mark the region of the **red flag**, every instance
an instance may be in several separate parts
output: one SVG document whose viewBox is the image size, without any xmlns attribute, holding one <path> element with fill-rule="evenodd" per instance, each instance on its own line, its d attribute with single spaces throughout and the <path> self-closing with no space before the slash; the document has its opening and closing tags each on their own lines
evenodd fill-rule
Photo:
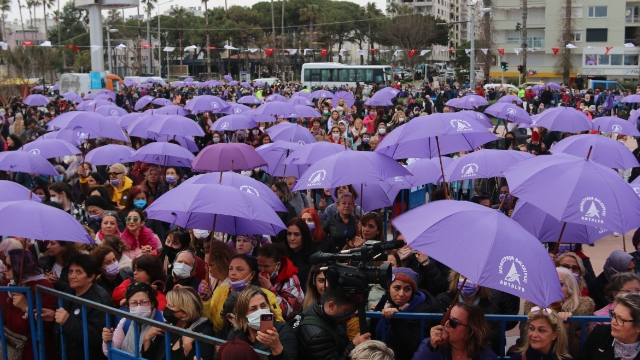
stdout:
<svg viewBox="0 0 640 360">
<path fill-rule="evenodd" d="M 553 50 L 554 55 L 557 55 L 558 51 L 559 53 L 559 48 L 557 47 L 552 47 L 552 52 Z"/>
<path fill-rule="evenodd" d="M 326 57 L 327 53 L 327 49 L 322 49 L 321 51 L 321 55 L 322 57 Z"/>
<path fill-rule="evenodd" d="M 417 51 L 415 49 L 411 49 L 413 50 L 410 50 L 408 54 L 409 58 L 412 58 Z"/>
<path fill-rule="evenodd" d="M 609 51 L 614 47 L 612 46 L 607 46 L 606 49 L 605 55 L 608 55 Z"/>
<path fill-rule="evenodd" d="M 79 50 L 77 46 L 73 45 L 66 45 L 66 48 L 72 49 L 73 51 L 77 53 Z"/>
<path fill-rule="evenodd" d="M 374 54 L 376 50 L 379 50 L 376 48 L 371 48 L 370 50 L 372 55 L 373 54 Z"/>
<path fill-rule="evenodd" d="M 268 56 L 270 56 L 272 53 L 274 49 L 272 48 L 267 48 L 265 51 L 265 55 Z"/>
<path fill-rule="evenodd" d="M 150 49 L 151 47 L 151 45 L 149 44 L 141 44 L 141 48 L 144 49 Z"/>
<path fill-rule="evenodd" d="M 497 49 L 499 54 L 502 55 L 504 55 L 505 54 L 504 49 L 505 48 L 499 48 Z"/>
<path fill-rule="evenodd" d="M 21 45 L 24 46 L 34 46 L 34 42 L 32 41 L 22 41 Z"/>
<path fill-rule="evenodd" d="M 208 46 L 210 47 L 206 47 L 205 50 L 217 50 L 217 47 L 215 46 Z"/>
</svg>

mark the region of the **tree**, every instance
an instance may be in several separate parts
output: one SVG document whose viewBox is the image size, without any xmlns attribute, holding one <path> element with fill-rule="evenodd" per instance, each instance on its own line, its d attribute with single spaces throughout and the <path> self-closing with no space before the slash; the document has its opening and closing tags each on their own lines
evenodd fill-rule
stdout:
<svg viewBox="0 0 640 360">
<path fill-rule="evenodd" d="M 300 21 L 309 21 L 309 47 L 313 49 L 314 22 L 320 15 L 320 10 L 319 6 L 314 4 L 310 4 L 310 5 L 300 11 Z"/>
<path fill-rule="evenodd" d="M 187 9 L 183 7 L 174 8 L 174 15 L 177 21 L 178 29 L 178 33 L 180 52 L 180 72 L 182 75 L 182 70 L 184 54 L 183 47 L 183 22 L 188 15 Z"/>
<path fill-rule="evenodd" d="M 495 43 L 493 39 L 493 23 L 489 12 L 483 14 L 481 22 L 481 30 L 479 38 L 479 47 L 488 49 L 487 54 L 483 52 L 478 53 L 477 58 L 483 64 L 482 69 L 484 74 L 485 80 L 489 80 L 489 77 L 491 65 L 495 63 L 495 55 L 493 51 L 495 47 Z M 483 8 L 492 8 L 492 0 L 484 0 Z"/>
<path fill-rule="evenodd" d="M 372 18 L 383 15 L 377 7 L 376 3 L 372 2 L 368 2 L 364 9 L 364 15 L 367 19 L 368 29 L 368 38 L 370 50 L 374 48 L 372 36 L 371 25 Z M 371 51 L 368 51 L 368 62 L 371 63 L 369 60 L 369 56 L 371 56 Z"/>
<path fill-rule="evenodd" d="M 78 72 L 83 71 L 86 69 L 91 69 L 91 55 L 90 51 L 84 50 L 83 50 L 78 53 L 76 57 L 73 65 L 74 71 Z"/>
<path fill-rule="evenodd" d="M 210 51 L 209 24 L 209 14 L 207 6 L 208 0 L 202 0 L 203 5 L 204 3 L 205 11 L 205 22 L 206 44 L 206 54 L 207 58 L 206 62 L 207 66 L 207 78 L 210 79 L 211 77 L 210 56 Z"/>
<path fill-rule="evenodd" d="M 18 4 L 18 6 L 20 17 L 21 26 L 23 34 L 25 34 L 24 23 L 22 14 L 21 10 L 23 6 L 22 7 L 21 0 L 17 0 Z"/>
<path fill-rule="evenodd" d="M 563 0 L 562 10 L 560 11 L 565 15 L 561 17 L 561 31 L 558 40 L 561 53 L 556 62 L 554 71 L 562 74 L 564 84 L 568 85 L 570 81 L 570 75 L 574 66 L 571 60 L 571 50 L 565 46 L 573 41 L 573 37 L 574 23 L 572 15 L 573 0 Z"/>
<path fill-rule="evenodd" d="M 11 10 L 11 0 L 0 0 L 0 10 L 2 17 L 2 26 L 3 24 L 2 33 L 2 37 L 3 41 L 7 42 L 7 35 L 5 23 L 5 12 L 10 12 Z"/>
<path fill-rule="evenodd" d="M 54 3 L 55 0 L 40 0 L 43 7 L 44 22 L 45 28 L 45 39 L 47 40 L 49 39 L 48 35 L 49 35 L 48 31 L 47 16 L 47 9 L 51 9 L 53 7 Z"/>
<path fill-rule="evenodd" d="M 525 70 L 527 69 L 527 26 L 528 8 L 528 4 L 527 0 L 522 0 L 522 7 L 523 11 L 522 16 L 522 65 Z M 521 75 L 521 81 L 522 83 L 526 82 L 527 76 L 527 71 L 524 71 Z"/>
</svg>

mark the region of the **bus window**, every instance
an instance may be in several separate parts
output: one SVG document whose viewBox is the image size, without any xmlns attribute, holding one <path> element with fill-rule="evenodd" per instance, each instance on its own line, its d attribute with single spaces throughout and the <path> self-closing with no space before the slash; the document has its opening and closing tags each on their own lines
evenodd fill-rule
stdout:
<svg viewBox="0 0 640 360">
<path fill-rule="evenodd" d="M 382 69 L 373 69 L 374 80 L 376 84 L 381 85 L 385 84 L 384 78 L 384 74 Z"/>
<path fill-rule="evenodd" d="M 311 80 L 311 70 L 309 69 L 305 69 L 304 72 L 304 81 L 307 81 Z"/>
<path fill-rule="evenodd" d="M 328 82 L 332 81 L 332 70 L 330 69 L 322 69 L 321 72 L 321 81 L 324 82 Z"/>
<path fill-rule="evenodd" d="M 117 80 L 112 80 L 112 91 L 117 93 L 118 92 L 120 91 L 120 82 Z"/>
<path fill-rule="evenodd" d="M 348 69 L 340 69 L 336 70 L 338 73 L 338 78 L 337 80 L 341 82 L 348 82 Z"/>
</svg>

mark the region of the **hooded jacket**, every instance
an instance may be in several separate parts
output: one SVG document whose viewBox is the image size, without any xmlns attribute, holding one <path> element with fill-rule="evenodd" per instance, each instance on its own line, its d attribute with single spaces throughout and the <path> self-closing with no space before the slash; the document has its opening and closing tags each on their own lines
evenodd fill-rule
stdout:
<svg viewBox="0 0 640 360">
<path fill-rule="evenodd" d="M 297 276 L 298 270 L 288 257 L 284 256 L 281 256 L 281 267 L 276 278 L 272 281 L 272 285 L 268 290 L 275 294 L 281 310 L 283 318 L 288 322 L 294 313 L 302 309 L 302 304 L 304 300 L 304 294 Z"/>
<path fill-rule="evenodd" d="M 301 325 L 297 333 L 298 341 L 298 353 L 305 356 L 306 360 L 348 360 L 350 352 L 355 348 L 354 342 L 349 341 L 342 326 L 338 324 L 329 316 L 324 311 L 322 302 L 318 301 L 307 308 L 304 312 L 304 316 L 316 316 L 333 328 L 338 335 L 340 341 L 338 344 L 331 334 L 318 326 L 309 324 Z"/>
</svg>

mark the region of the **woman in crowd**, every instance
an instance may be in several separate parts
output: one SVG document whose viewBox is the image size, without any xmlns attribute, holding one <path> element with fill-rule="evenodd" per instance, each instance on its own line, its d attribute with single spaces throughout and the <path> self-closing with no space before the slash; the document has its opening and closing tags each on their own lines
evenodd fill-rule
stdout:
<svg viewBox="0 0 640 360">
<path fill-rule="evenodd" d="M 227 340 L 237 339 L 245 341 L 255 349 L 270 352 L 270 358 L 275 359 L 298 360 L 297 342 L 298 341 L 291 328 L 286 323 L 274 320 L 272 328 L 264 332 L 260 331 L 261 328 L 260 319 L 261 314 L 273 314 L 269 306 L 269 300 L 263 291 L 258 286 L 249 286 L 240 293 L 235 307 L 234 316 L 235 327 L 228 335 Z"/>
<path fill-rule="evenodd" d="M 178 167 L 172 166 L 170 166 L 166 168 L 165 172 L 166 190 L 168 191 L 173 189 L 179 185 L 182 181 L 181 173 Z"/>
<path fill-rule="evenodd" d="M 634 272 L 635 268 L 635 264 L 632 256 L 621 250 L 614 250 L 609 256 L 605 262 L 602 273 L 589 283 L 588 286 L 589 296 L 594 300 L 596 309 L 600 309 L 606 306 L 608 303 L 605 296 L 605 287 L 610 283 L 612 275 L 623 272 Z"/>
<path fill-rule="evenodd" d="M 77 244 L 73 242 L 52 240 L 52 241 L 47 242 L 47 250 L 44 255 L 39 261 L 40 265 L 44 272 L 45 277 L 53 284 L 56 290 L 63 291 L 68 287 L 68 282 L 69 260 L 76 255 L 80 254 L 80 249 Z"/>
<path fill-rule="evenodd" d="M 144 225 L 145 217 L 141 209 L 136 209 L 129 210 L 125 219 L 126 228 L 121 237 L 121 238 L 130 248 L 124 252 L 127 256 L 133 259 L 144 253 L 149 253 L 153 250 L 158 249 L 161 245 L 159 238 L 155 233 Z"/>
<path fill-rule="evenodd" d="M 637 359 L 640 352 L 640 307 L 640 295 L 633 294 L 625 296 L 618 296 L 616 306 L 610 313 L 611 321 L 611 325 L 598 325 L 588 336 L 578 358 L 581 360 L 590 360 Z"/>
<path fill-rule="evenodd" d="M 214 331 L 217 332 L 221 330 L 224 324 L 220 316 L 222 307 L 227 297 L 230 292 L 240 292 L 250 285 L 260 286 L 257 277 L 259 273 L 258 267 L 255 258 L 238 254 L 232 258 L 229 267 L 229 285 L 221 285 L 216 288 L 211 299 L 204 303 L 204 315 L 212 321 L 214 325 Z M 269 305 L 273 311 L 278 321 L 283 321 L 282 314 L 276 297 L 273 293 L 266 289 L 262 289 L 267 296 L 269 301 Z"/>
<path fill-rule="evenodd" d="M 145 174 L 145 179 L 142 183 L 141 186 L 146 189 L 147 193 L 147 198 L 150 204 L 166 192 L 165 184 L 162 183 L 160 177 L 160 169 L 155 166 L 151 166 Z"/>
<path fill-rule="evenodd" d="M 103 216 L 100 223 L 100 230 L 98 230 L 95 237 L 96 243 L 100 244 L 104 241 L 104 237 L 108 235 L 113 235 L 121 237 L 121 233 L 118 227 L 119 223 L 119 219 L 116 211 L 104 211 Z"/>
<path fill-rule="evenodd" d="M 205 262 L 208 266 L 211 291 L 215 290 L 218 286 L 229 285 L 229 266 L 233 258 L 237 253 L 234 249 L 221 241 L 215 239 L 205 244 Z M 213 258 L 209 258 L 209 254 L 213 254 Z M 213 249 L 208 249 L 210 245 Z"/>
<path fill-rule="evenodd" d="M 124 242 L 121 238 L 115 235 L 105 235 L 101 245 L 107 246 L 114 250 L 114 253 L 119 264 L 120 270 L 132 270 L 132 259 L 127 256 L 123 252 L 129 248 Z"/>
<path fill-rule="evenodd" d="M 303 291 L 306 291 L 306 283 L 311 267 L 309 260 L 314 251 L 314 246 L 309 229 L 306 222 L 300 218 L 294 218 L 289 222 L 286 234 L 287 240 L 285 244 L 287 256 L 298 270 L 297 275 L 301 285 L 303 286 Z"/>
<path fill-rule="evenodd" d="M 606 290 L 607 292 L 607 299 L 612 302 L 605 307 L 595 311 L 593 315 L 596 316 L 609 316 L 609 312 L 615 308 L 617 304 L 615 300 L 618 295 L 625 296 L 632 294 L 640 294 L 640 276 L 635 273 L 621 273 L 613 275 L 611 281 Z M 608 322 L 600 323 L 592 322 L 588 324 L 591 331 L 597 324 L 609 324 Z"/>
<path fill-rule="evenodd" d="M 196 291 L 188 287 L 183 287 L 170 291 L 167 295 L 167 305 L 162 315 L 168 324 L 208 336 L 213 336 L 214 332 L 210 321 L 203 316 L 203 304 Z M 141 357 L 151 360 L 162 360 L 168 358 L 190 360 L 195 359 L 196 351 L 195 339 L 171 333 L 167 334 L 159 328 L 150 327 L 143 338 Z M 201 341 L 199 345 L 201 360 L 213 360 L 215 355 L 215 346 Z M 170 354 L 166 354 L 164 336 L 169 336 L 172 345 Z"/>
<path fill-rule="evenodd" d="M 413 357 L 413 360 L 435 360 L 458 359 L 491 360 L 498 360 L 497 356 L 490 348 L 491 344 L 487 340 L 490 331 L 482 310 L 479 306 L 462 303 L 458 303 L 452 308 L 449 319 L 444 326 L 438 325 L 431 328 L 430 335 L 427 339 L 423 340 Z M 446 340 L 447 344 L 438 347 L 437 343 Z"/>
<path fill-rule="evenodd" d="M 54 289 L 52 283 L 44 277 L 44 273 L 31 252 L 21 249 L 8 250 L 3 271 L 4 280 L 0 286 L 6 286 L 13 284 L 31 288 L 35 300 L 35 286 L 40 285 L 46 288 Z M 29 311 L 26 293 L 16 292 L 0 292 L 0 315 L 3 319 L 5 335 L 10 332 L 27 338 L 22 355 L 22 360 L 35 360 L 31 338 L 31 332 L 29 317 L 24 317 Z M 44 338 L 46 359 L 55 359 L 55 345 L 51 322 L 44 322 Z M 57 307 L 57 301 L 54 296 L 42 293 L 42 308 L 53 312 Z M 21 278 L 23 284 L 18 284 Z M 24 267 L 21 265 L 24 259 Z"/>
<path fill-rule="evenodd" d="M 127 288 L 125 305 L 131 314 L 161 322 L 164 322 L 163 314 L 158 308 L 158 301 L 156 297 L 157 291 L 143 281 L 132 285 Z M 126 352 L 130 354 L 135 354 L 135 331 L 128 331 L 133 329 L 131 320 L 122 317 L 115 329 L 103 328 L 102 332 L 103 346 L 103 353 L 108 356 L 108 351 L 107 342 L 111 341 L 112 347 Z M 143 339 L 147 332 L 152 327 L 144 324 L 139 324 L 139 338 Z M 140 350 L 142 350 L 143 341 L 139 341 Z"/>
<path fill-rule="evenodd" d="M 334 243 L 332 238 L 322 230 L 319 216 L 315 209 L 311 208 L 305 208 L 301 213 L 300 218 L 305 221 L 310 231 L 314 246 L 313 248 L 313 252 L 321 251 L 327 253 L 337 253 L 337 248 Z"/>
<path fill-rule="evenodd" d="M 327 285 L 327 281 L 324 270 L 320 270 L 321 267 L 326 266 L 326 264 L 318 264 L 312 266 L 307 281 L 306 286 L 305 297 L 302 306 L 303 309 L 305 309 L 310 305 L 320 300 L 326 289 Z"/>
<path fill-rule="evenodd" d="M 68 213 L 75 218 L 79 222 L 84 225 L 88 224 L 90 220 L 88 212 L 80 205 L 73 202 L 71 196 L 71 190 L 67 184 L 62 182 L 56 182 L 49 185 L 49 190 L 52 202 L 59 203 L 64 211 Z"/>
<path fill-rule="evenodd" d="M 114 303 L 119 306 L 124 306 L 126 301 L 126 289 L 131 285 L 139 282 L 143 282 L 150 285 L 155 288 L 158 292 L 156 296 L 158 300 L 158 309 L 163 311 L 167 302 L 163 292 L 165 288 L 164 282 L 166 277 L 162 271 L 162 263 L 158 257 L 150 254 L 146 254 L 134 259 L 132 263 L 133 267 L 133 279 L 129 278 L 125 280 L 113 290 L 112 297 Z"/>
<path fill-rule="evenodd" d="M 352 185 L 348 185 L 344 186 L 340 186 L 334 189 L 333 198 L 330 198 L 328 193 L 324 194 L 320 200 L 315 200 L 319 202 L 319 213 L 320 219 L 322 223 L 328 218 L 338 213 L 337 205 L 336 201 L 332 203 L 334 197 L 337 200 L 343 193 L 349 193 L 352 195 L 354 202 L 358 199 L 358 194 L 355 190 Z M 360 206 L 356 204 L 356 214 L 360 214 Z"/>
<path fill-rule="evenodd" d="M 420 336 L 422 326 L 428 330 L 432 325 L 430 321 L 418 322 L 410 320 L 393 318 L 396 313 L 432 313 L 437 312 L 438 305 L 436 300 L 432 295 L 417 288 L 418 274 L 407 268 L 394 268 L 392 272 L 392 281 L 386 293 L 380 300 L 374 310 L 382 313 L 382 318 L 378 321 L 373 320 L 371 323 L 372 337 L 379 340 L 384 339 L 389 346 L 394 352 L 398 358 L 407 359 L 415 353 L 422 340 Z"/>
<path fill-rule="evenodd" d="M 163 265 L 163 272 L 167 275 L 171 273 L 171 269 L 178 253 L 184 250 L 188 250 L 191 242 L 191 238 L 189 232 L 187 232 L 175 229 L 168 232 L 165 240 L 164 245 L 158 255 Z"/>
<path fill-rule="evenodd" d="M 356 243 L 363 243 L 370 240 L 375 241 L 383 241 L 383 233 L 384 231 L 381 217 L 376 213 L 370 212 L 363 215 L 360 221 L 358 234 L 356 237 Z"/>
<path fill-rule="evenodd" d="M 349 356 L 351 360 L 394 360 L 395 358 L 394 353 L 392 349 L 388 348 L 386 344 L 380 341 L 374 340 L 369 340 L 358 345 L 350 352 Z"/>
<path fill-rule="evenodd" d="M 20 149 L 23 145 L 23 143 L 19 136 L 15 134 L 10 134 L 7 138 L 8 151 L 14 151 Z"/>
<path fill-rule="evenodd" d="M 356 118 L 349 130 L 352 136 L 354 143 L 354 147 L 357 147 L 361 145 L 363 135 L 367 132 L 364 126 L 363 122 L 360 118 Z"/>
<path fill-rule="evenodd" d="M 237 253 L 247 255 L 252 257 L 254 252 L 260 245 L 263 235 L 252 235 L 246 234 L 248 235 L 240 235 L 236 236 L 233 240 L 229 241 L 229 246 L 234 247 Z"/>
<path fill-rule="evenodd" d="M 344 192 L 340 195 L 337 202 L 338 206 L 338 213 L 325 219 L 322 226 L 323 230 L 333 238 L 338 249 L 343 249 L 348 244 L 350 248 L 358 247 L 362 245 L 362 241 L 355 243 L 357 221 L 353 213 L 354 200 L 352 194 Z"/>
<path fill-rule="evenodd" d="M 277 213 L 281 220 L 286 224 L 292 219 L 297 216 L 295 209 L 291 203 L 293 196 L 285 181 L 278 181 L 270 185 L 272 189 L 285 206 L 288 212 L 279 212 Z"/>
<path fill-rule="evenodd" d="M 111 166 L 108 173 L 109 179 L 109 183 L 104 185 L 111 198 L 111 201 L 115 204 L 118 209 L 122 209 L 125 205 L 126 201 L 129 197 L 129 191 L 134 183 L 127 175 L 127 168 L 122 164 L 118 163 Z M 83 184 L 83 180 L 81 177 L 80 181 L 81 187 Z M 83 195 L 85 192 L 83 189 Z"/>
<path fill-rule="evenodd" d="M 111 295 L 117 286 L 127 279 L 133 276 L 133 273 L 129 270 L 121 270 L 114 250 L 106 245 L 100 245 L 92 250 L 91 254 L 99 265 L 101 274 L 97 278 L 96 283 L 107 291 Z"/>
<path fill-rule="evenodd" d="M 325 130 L 321 129 L 321 125 L 322 123 L 320 119 L 321 118 L 314 118 L 312 121 L 312 126 L 310 130 L 311 134 L 315 137 L 316 141 L 326 141 L 327 139 L 326 133 Z"/>
<path fill-rule="evenodd" d="M 574 275 L 578 283 L 580 290 L 580 296 L 588 296 L 588 292 L 587 283 L 585 278 L 586 272 L 581 258 L 576 254 L 572 252 L 565 252 L 558 256 L 556 260 L 557 266 L 565 268 L 571 271 Z"/>
<path fill-rule="evenodd" d="M 151 199 L 147 193 L 147 189 L 142 186 L 134 186 L 129 189 L 129 193 L 124 203 L 124 208 L 119 211 L 119 216 L 122 223 L 126 225 L 126 221 L 125 220 L 131 210 L 138 209 L 143 211 L 151 204 Z M 167 231 L 166 224 L 164 224 L 160 221 L 152 219 L 146 219 L 144 222 L 144 226 L 154 232 L 160 238 L 164 239 Z"/>
<path fill-rule="evenodd" d="M 511 355 L 511 359 L 517 360 L 536 359 L 554 360 L 573 359 L 568 352 L 568 340 L 563 320 L 557 313 L 550 309 L 533 307 L 528 315 L 528 320 L 525 326 L 527 330 L 527 335 L 524 339 L 523 344 L 516 354 Z"/>
</svg>

